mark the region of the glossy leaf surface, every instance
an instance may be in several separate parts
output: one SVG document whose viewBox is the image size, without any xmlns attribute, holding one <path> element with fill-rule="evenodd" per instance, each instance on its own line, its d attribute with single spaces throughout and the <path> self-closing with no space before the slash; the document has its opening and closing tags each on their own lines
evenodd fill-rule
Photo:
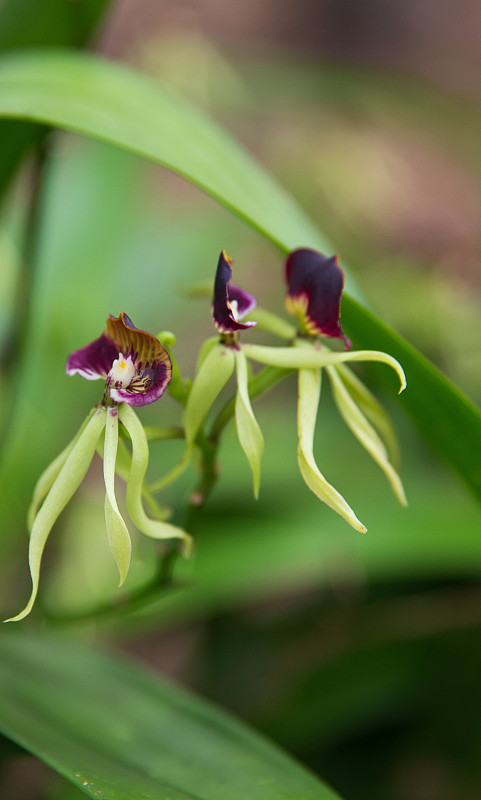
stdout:
<svg viewBox="0 0 481 800">
<path fill-rule="evenodd" d="M 334 800 L 338 796 L 272 745 L 225 713 L 183 690 L 160 680 L 154 675 L 130 663 L 94 652 L 81 645 L 43 635 L 36 637 L 4 629 L 0 643 L 0 731 L 38 756 L 92 797 L 113 800 L 225 800 Z"/>
</svg>

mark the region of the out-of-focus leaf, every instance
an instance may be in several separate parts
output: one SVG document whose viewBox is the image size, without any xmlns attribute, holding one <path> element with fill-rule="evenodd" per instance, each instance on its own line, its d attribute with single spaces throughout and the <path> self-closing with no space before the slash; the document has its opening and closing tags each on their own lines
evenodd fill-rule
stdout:
<svg viewBox="0 0 481 800">
<path fill-rule="evenodd" d="M 83 47 L 89 40 L 110 0 L 82 0 L 82 2 L 72 2 L 68 0 L 44 0 L 40 3 L 33 3 L 29 0 L 4 0 L 0 5 L 0 52 L 28 47 L 49 46 L 58 46 Z M 0 195 L 5 188 L 25 153 L 34 145 L 39 143 L 46 134 L 45 128 L 37 124 L 24 125 L 12 120 L 1 120 L 0 125 Z"/>
<path fill-rule="evenodd" d="M 166 683 L 136 666 L 95 652 L 72 642 L 43 636 L 33 637 L 18 631 L 3 631 L 0 643 L 0 729 L 12 739 L 38 756 L 92 797 L 107 797 L 111 800 L 225 800 L 334 800 L 338 796 L 283 753 L 225 713 L 183 690 Z"/>
<path fill-rule="evenodd" d="M 234 140 L 197 110 L 145 78 L 121 66 L 82 54 L 43 52 L 5 57 L 0 65 L 0 115 L 37 121 L 85 134 L 131 151 L 164 165 L 197 185 L 285 250 L 301 245 L 318 247 L 328 252 L 332 249 L 326 244 L 314 226 L 295 203 L 251 158 Z M 398 358 L 406 369 L 408 381 L 417 384 L 406 392 L 403 402 L 433 447 L 450 460 L 477 494 L 481 496 L 481 468 L 473 453 L 481 452 L 481 413 L 448 380 L 414 349 L 347 295 L 343 307 L 343 322 L 347 331 L 360 347 L 384 348 Z"/>
</svg>

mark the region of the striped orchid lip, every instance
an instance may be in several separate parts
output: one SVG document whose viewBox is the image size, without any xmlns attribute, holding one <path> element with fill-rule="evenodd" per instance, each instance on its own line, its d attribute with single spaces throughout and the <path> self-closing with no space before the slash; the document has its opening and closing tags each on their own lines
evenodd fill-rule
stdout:
<svg viewBox="0 0 481 800">
<path fill-rule="evenodd" d="M 300 332 L 312 336 L 320 336 L 344 340 L 346 349 L 350 349 L 350 342 L 344 335 L 340 322 L 340 308 L 342 292 L 344 287 L 344 273 L 339 264 L 338 256 L 327 257 L 317 251 L 307 248 L 299 248 L 290 253 L 286 261 L 285 274 L 288 289 L 286 297 L 286 310 L 299 318 Z"/>
<path fill-rule="evenodd" d="M 230 334 L 258 325 L 252 321 L 240 322 L 241 319 L 256 307 L 257 301 L 253 296 L 230 283 L 232 275 L 232 261 L 223 249 L 220 255 L 217 268 L 214 286 L 214 293 L 212 305 L 214 323 L 220 334 Z"/>
<path fill-rule="evenodd" d="M 67 375 L 79 374 L 88 380 L 106 379 L 105 396 L 115 403 L 124 403 L 137 407 L 149 404 L 161 397 L 168 385 L 172 375 L 172 366 L 170 358 L 166 350 L 154 336 L 135 327 L 124 311 L 116 318 L 111 315 L 107 320 L 106 329 L 99 338 L 69 355 L 66 366 Z"/>
</svg>

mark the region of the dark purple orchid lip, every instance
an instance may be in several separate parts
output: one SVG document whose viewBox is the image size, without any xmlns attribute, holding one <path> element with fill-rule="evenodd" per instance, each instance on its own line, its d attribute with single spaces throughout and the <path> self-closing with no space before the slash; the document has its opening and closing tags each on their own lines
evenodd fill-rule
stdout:
<svg viewBox="0 0 481 800">
<path fill-rule="evenodd" d="M 255 308 L 257 301 L 253 296 L 238 287 L 229 284 L 232 276 L 231 260 L 223 250 L 219 258 L 214 285 L 213 308 L 213 316 L 216 327 L 221 334 L 234 333 L 255 326 L 256 322 L 248 321 L 244 323 L 238 321 Z"/>
<path fill-rule="evenodd" d="M 315 250 L 306 248 L 299 248 L 290 253 L 286 262 L 285 272 L 288 289 L 286 297 L 286 307 L 289 313 L 299 317 L 301 332 L 309 335 L 343 339 L 347 349 L 351 348 L 350 343 L 344 334 L 340 322 L 340 306 L 342 293 L 344 286 L 344 273 L 339 264 L 338 256 L 327 257 Z"/>
<path fill-rule="evenodd" d="M 119 403 L 124 402 L 133 406 L 146 405 L 158 399 L 164 392 L 172 376 L 172 367 L 170 358 L 166 350 L 154 336 L 135 327 L 126 313 L 122 312 L 117 319 L 110 314 L 105 330 L 99 338 L 71 354 L 67 359 L 66 371 L 68 375 L 80 374 L 84 378 L 91 380 L 102 378 L 106 379 L 106 388 L 112 400 Z"/>
</svg>

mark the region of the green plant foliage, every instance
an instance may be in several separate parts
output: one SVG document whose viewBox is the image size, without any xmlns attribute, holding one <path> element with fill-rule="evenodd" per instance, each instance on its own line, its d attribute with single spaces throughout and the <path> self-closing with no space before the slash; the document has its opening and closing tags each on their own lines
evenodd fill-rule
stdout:
<svg viewBox="0 0 481 800">
<path fill-rule="evenodd" d="M 38 756 L 92 797 L 113 800 L 225 800 L 334 800 L 339 796 L 320 783 L 309 773 L 259 736 L 223 712 L 187 692 L 165 682 L 132 664 L 96 653 L 78 644 L 45 636 L 29 636 L 17 631 L 5 631 L 0 640 L 0 729 L 10 738 Z"/>
<path fill-rule="evenodd" d="M 106 8 L 110 0 L 85 0 L 73 3 L 66 0 L 42 0 L 42 3 L 32 3 L 28 0 L 6 0 L 0 6 L 0 52 L 28 47 L 49 46 L 61 46 L 82 47 L 87 43 Z M 36 124 L 27 125 L 4 119 L 0 124 L 0 151 L 2 155 L 0 162 L 0 194 L 3 192 L 23 157 L 33 145 L 39 145 L 46 133 L 45 128 Z"/>
<path fill-rule="evenodd" d="M 0 66 L 0 116 L 32 120 L 78 132 L 126 149 L 164 165 L 197 185 L 286 251 L 300 245 L 316 247 L 328 252 L 330 248 L 293 200 L 224 131 L 179 97 L 126 68 L 89 56 L 64 52 L 43 52 L 6 56 Z M 444 376 L 414 349 L 346 294 L 343 307 L 343 325 L 358 346 L 382 347 L 403 363 L 408 379 L 417 385 L 406 392 L 403 402 L 433 447 L 454 465 L 477 494 L 481 495 L 481 470 L 473 454 L 481 451 L 481 413 Z"/>
</svg>

